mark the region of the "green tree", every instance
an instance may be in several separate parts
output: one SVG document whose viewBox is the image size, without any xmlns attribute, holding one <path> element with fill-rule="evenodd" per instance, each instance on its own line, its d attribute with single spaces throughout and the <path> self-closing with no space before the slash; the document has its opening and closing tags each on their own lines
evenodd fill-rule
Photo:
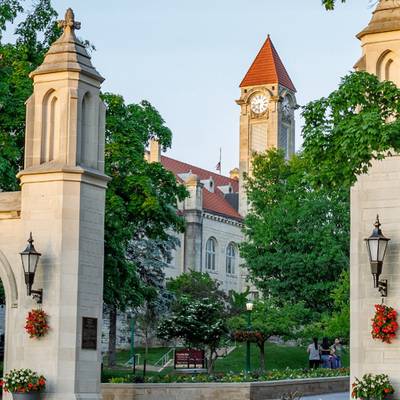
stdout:
<svg viewBox="0 0 400 400">
<path fill-rule="evenodd" d="M 144 301 L 147 289 L 139 277 L 135 260 L 128 256 L 129 245 L 133 241 L 145 238 L 149 240 L 169 240 L 168 230 L 182 232 L 184 228 L 184 220 L 177 212 L 177 204 L 188 195 L 184 186 L 178 184 L 174 175 L 164 169 L 160 163 L 148 163 L 144 158 L 146 147 L 151 139 L 157 139 L 164 151 L 170 146 L 172 134 L 155 108 L 145 100 L 139 104 L 126 104 L 121 96 L 107 93 L 102 96 L 107 108 L 106 125 L 106 145 L 105 150 L 106 174 L 111 177 L 106 196 L 105 233 L 105 264 L 104 301 L 108 307 L 110 318 L 109 362 L 112 367 L 115 363 L 116 321 L 118 312 L 137 307 Z"/>
<path fill-rule="evenodd" d="M 229 320 L 229 327 L 233 334 L 234 339 L 240 342 L 250 341 L 255 343 L 259 349 L 260 353 L 260 370 L 265 371 L 265 343 L 273 336 L 278 336 L 287 339 L 296 338 L 299 330 L 302 323 L 307 317 L 308 312 L 302 303 L 290 304 L 288 303 L 278 308 L 271 300 L 262 300 L 254 303 L 254 307 L 251 313 L 251 330 L 248 329 L 247 315 L 243 313 L 241 315 L 234 317 Z"/>
<path fill-rule="evenodd" d="M 279 305 L 295 300 L 302 302 L 311 310 L 320 313 L 330 309 L 333 305 L 329 295 L 338 280 L 342 270 L 348 267 L 349 261 L 349 189 L 345 188 L 336 190 L 315 189 L 309 184 L 307 165 L 301 157 L 294 157 L 287 163 L 281 150 L 269 150 L 265 154 L 255 155 L 253 163 L 253 177 L 247 177 L 247 191 L 250 204 L 250 210 L 244 222 L 245 241 L 241 246 L 241 254 L 244 259 L 252 281 L 264 294 L 266 298 L 273 297 Z"/>
<path fill-rule="evenodd" d="M 136 321 L 139 327 L 138 333 L 143 337 L 145 345 L 145 361 L 148 357 L 148 349 L 150 344 L 150 340 L 156 330 L 161 317 L 170 311 L 171 297 L 165 286 L 165 271 L 172 259 L 172 252 L 179 244 L 179 240 L 173 236 L 169 236 L 167 240 L 151 240 L 144 238 L 130 242 L 128 250 L 127 258 L 135 264 L 143 289 L 144 302 L 140 307 L 136 316 Z"/>
<path fill-rule="evenodd" d="M 175 309 L 171 316 L 164 319 L 160 324 L 158 330 L 158 337 L 166 340 L 181 339 L 189 348 L 204 349 L 206 352 L 208 372 L 213 373 L 215 361 L 217 357 L 217 350 L 227 335 L 226 319 L 223 306 L 220 302 L 207 298 L 200 300 L 190 298 L 183 296 L 177 300 L 179 304 Z"/>
<path fill-rule="evenodd" d="M 336 287 L 332 290 L 331 296 L 334 304 L 334 308 L 331 316 L 326 320 L 326 336 L 333 338 L 341 338 L 348 341 L 350 338 L 350 275 L 348 270 L 344 270 Z"/>
<path fill-rule="evenodd" d="M 400 90 L 393 82 L 387 81 L 382 82 L 374 75 L 364 72 L 355 72 L 343 77 L 338 89 L 334 91 L 328 96 L 307 104 L 302 113 L 304 120 L 303 135 L 304 139 L 303 148 L 303 155 L 307 162 L 311 178 L 316 185 L 334 188 L 353 185 L 359 175 L 367 172 L 372 160 L 376 159 L 380 160 L 391 154 L 391 150 L 400 151 L 400 121 L 399 117 L 400 109 Z"/>
<path fill-rule="evenodd" d="M 331 292 L 330 297 L 332 299 L 333 305 L 331 312 L 324 313 L 319 320 L 314 321 L 306 326 L 301 335 L 304 340 L 308 341 L 313 337 L 327 337 L 333 341 L 336 338 L 341 338 L 343 342 L 348 342 L 350 338 L 350 286 L 349 271 L 344 269 L 336 286 Z"/>
<path fill-rule="evenodd" d="M 207 273 L 195 271 L 189 271 L 167 281 L 167 288 L 178 301 L 182 296 L 194 300 L 202 300 L 203 298 L 207 298 L 213 301 L 218 302 L 227 306 L 228 298 L 227 294 L 220 288 L 220 283 L 214 279 Z"/>
</svg>

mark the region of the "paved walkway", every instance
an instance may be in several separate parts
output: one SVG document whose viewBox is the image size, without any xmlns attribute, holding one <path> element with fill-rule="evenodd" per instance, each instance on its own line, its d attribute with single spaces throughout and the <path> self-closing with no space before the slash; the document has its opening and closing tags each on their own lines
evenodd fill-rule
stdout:
<svg viewBox="0 0 400 400">
<path fill-rule="evenodd" d="M 335 393 L 322 395 L 310 396 L 306 396 L 302 397 L 302 399 L 311 400 L 349 400 L 350 396 L 349 392 L 344 392 L 342 393 Z"/>
</svg>

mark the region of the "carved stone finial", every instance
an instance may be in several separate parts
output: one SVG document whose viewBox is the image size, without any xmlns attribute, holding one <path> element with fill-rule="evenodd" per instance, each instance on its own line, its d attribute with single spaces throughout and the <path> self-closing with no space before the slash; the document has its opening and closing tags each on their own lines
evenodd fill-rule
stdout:
<svg viewBox="0 0 400 400">
<path fill-rule="evenodd" d="M 374 224 L 375 228 L 379 229 L 381 225 L 379 218 L 379 215 L 377 215 L 376 220 Z"/>
<path fill-rule="evenodd" d="M 73 10 L 70 8 L 68 8 L 65 14 L 65 19 L 58 22 L 59 27 L 64 29 L 64 31 L 68 29 L 73 30 L 79 30 L 81 27 L 81 23 L 76 21 L 75 20 L 75 16 Z"/>
</svg>

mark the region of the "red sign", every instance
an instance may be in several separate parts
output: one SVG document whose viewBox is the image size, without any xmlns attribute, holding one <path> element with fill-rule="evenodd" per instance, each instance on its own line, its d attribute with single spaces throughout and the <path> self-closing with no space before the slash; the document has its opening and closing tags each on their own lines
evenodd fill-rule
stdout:
<svg viewBox="0 0 400 400">
<path fill-rule="evenodd" d="M 204 350 L 190 349 L 181 349 L 175 351 L 175 357 L 174 368 L 205 368 L 205 354 Z"/>
</svg>

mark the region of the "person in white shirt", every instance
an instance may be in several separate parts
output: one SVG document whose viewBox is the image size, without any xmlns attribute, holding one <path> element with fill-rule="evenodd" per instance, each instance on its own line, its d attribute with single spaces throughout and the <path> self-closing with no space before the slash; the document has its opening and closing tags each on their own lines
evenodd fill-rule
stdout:
<svg viewBox="0 0 400 400">
<path fill-rule="evenodd" d="M 309 355 L 309 368 L 311 369 L 315 369 L 319 367 L 320 363 L 320 347 L 318 344 L 318 338 L 314 337 L 313 339 L 313 343 L 312 343 L 308 346 L 307 351 Z"/>
</svg>

